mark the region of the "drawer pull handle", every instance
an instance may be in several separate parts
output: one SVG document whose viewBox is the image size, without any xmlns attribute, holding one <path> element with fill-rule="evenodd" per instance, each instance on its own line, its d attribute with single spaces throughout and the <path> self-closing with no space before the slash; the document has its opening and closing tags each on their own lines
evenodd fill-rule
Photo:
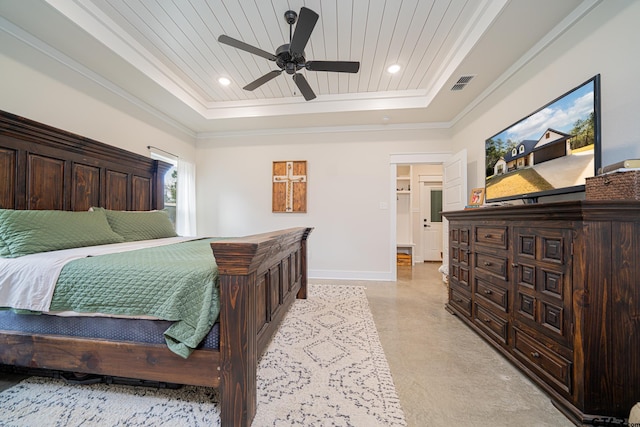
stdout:
<svg viewBox="0 0 640 427">
<path fill-rule="evenodd" d="M 529 353 L 531 354 L 531 357 L 535 358 L 539 358 L 540 356 L 540 354 L 539 353 L 534 351 L 534 352 Z"/>
<path fill-rule="evenodd" d="M 484 266 L 490 266 L 493 264 L 490 262 L 486 261 L 482 264 L 484 264 Z"/>
<path fill-rule="evenodd" d="M 492 294 L 492 291 L 488 289 L 487 289 L 483 291 L 485 292 L 484 293 L 488 295 Z"/>
<path fill-rule="evenodd" d="M 491 319 L 487 318 L 485 318 L 484 321 L 486 323 L 491 323 Z"/>
<path fill-rule="evenodd" d="M 458 298 L 459 299 L 455 299 L 456 302 L 461 303 L 463 302 L 463 300 Z"/>
<path fill-rule="evenodd" d="M 513 263 L 510 265 L 514 268 L 517 268 L 518 266 L 518 264 L 514 263 Z"/>
<path fill-rule="evenodd" d="M 490 234 L 486 234 L 485 233 L 484 238 L 490 238 L 493 236 Z"/>
</svg>

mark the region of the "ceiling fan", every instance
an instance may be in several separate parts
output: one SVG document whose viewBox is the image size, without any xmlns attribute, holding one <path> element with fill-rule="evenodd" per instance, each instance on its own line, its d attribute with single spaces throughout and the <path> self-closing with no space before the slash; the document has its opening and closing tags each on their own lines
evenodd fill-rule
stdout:
<svg viewBox="0 0 640 427">
<path fill-rule="evenodd" d="M 309 71 L 321 71 L 355 73 L 359 71 L 360 62 L 350 61 L 306 61 L 304 50 L 318 19 L 319 15 L 310 9 L 302 6 L 299 17 L 295 11 L 289 10 L 284 15 L 286 21 L 290 27 L 290 40 L 288 44 L 284 44 L 277 49 L 275 55 L 251 45 L 225 35 L 219 36 L 218 41 L 228 45 L 262 57 L 275 62 L 280 69 L 272 71 L 266 74 L 245 86 L 245 90 L 252 91 L 276 77 L 284 71 L 291 75 L 297 87 L 307 101 L 314 99 L 316 96 L 303 74 L 296 73 L 303 68 Z M 298 21 L 294 33 L 292 25 Z"/>
</svg>

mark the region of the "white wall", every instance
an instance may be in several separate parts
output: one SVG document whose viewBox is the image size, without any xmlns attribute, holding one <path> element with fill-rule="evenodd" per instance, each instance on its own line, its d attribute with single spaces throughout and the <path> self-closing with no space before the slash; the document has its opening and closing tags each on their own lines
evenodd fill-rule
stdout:
<svg viewBox="0 0 640 427">
<path fill-rule="evenodd" d="M 298 226 L 316 227 L 309 239 L 309 277 L 391 280 L 393 272 L 391 246 L 392 234 L 390 211 L 395 208 L 395 199 L 389 200 L 392 190 L 390 176 L 390 155 L 399 153 L 438 152 L 448 151 L 449 133 L 445 130 L 401 130 L 390 128 L 368 132 L 329 132 L 277 135 L 239 136 L 197 141 L 198 233 L 204 235 L 232 236 Z M 308 164 L 308 205 L 306 214 L 294 214 L 272 213 L 271 198 L 271 163 L 278 160 L 306 160 Z"/>
<path fill-rule="evenodd" d="M 195 163 L 195 138 L 175 130 L 146 113 L 138 109 L 119 97 L 79 74 L 73 73 L 60 64 L 42 55 L 30 55 L 30 46 L 14 46 L 19 43 L 0 32 L 0 43 L 6 43 L 3 47 L 4 53 L 0 53 L 0 109 L 11 113 L 143 155 L 149 156 L 148 145 L 153 145 L 189 160 Z M 21 56 L 21 62 L 9 55 L 18 48 Z"/>
<path fill-rule="evenodd" d="M 640 44 L 640 0 L 604 1 L 573 27 L 532 60 L 466 117 L 455 126 L 453 139 L 455 146 L 468 148 L 469 174 L 469 188 L 484 186 L 484 140 L 597 74 L 601 75 L 602 166 L 629 158 L 640 158 L 640 78 L 640 56 L 635 52 Z"/>
</svg>

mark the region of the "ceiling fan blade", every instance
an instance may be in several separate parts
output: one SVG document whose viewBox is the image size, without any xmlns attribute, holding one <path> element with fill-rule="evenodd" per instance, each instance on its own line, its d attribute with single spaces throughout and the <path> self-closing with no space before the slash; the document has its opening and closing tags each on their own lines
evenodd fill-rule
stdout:
<svg viewBox="0 0 640 427">
<path fill-rule="evenodd" d="M 360 63 L 352 61 L 308 61 L 305 65 L 306 69 L 312 71 L 344 72 L 349 73 L 356 73 L 359 71 Z"/>
<path fill-rule="evenodd" d="M 305 77 L 301 74 L 297 73 L 293 75 L 293 79 L 295 83 L 304 97 L 306 101 L 309 101 L 316 98 L 315 94 L 308 83 Z"/>
<path fill-rule="evenodd" d="M 252 82 L 246 85 L 243 89 L 248 91 L 252 91 L 276 77 L 280 75 L 282 71 L 283 70 L 275 70 L 266 74 Z"/>
<path fill-rule="evenodd" d="M 270 53 L 241 41 L 238 40 L 225 35 L 220 35 L 218 39 L 219 42 L 233 47 L 273 61 L 276 61 L 277 57 Z"/>
<path fill-rule="evenodd" d="M 296 27 L 289 46 L 289 52 L 294 56 L 303 56 L 303 52 L 319 17 L 319 15 L 310 9 L 302 6 L 297 22 Z"/>
</svg>

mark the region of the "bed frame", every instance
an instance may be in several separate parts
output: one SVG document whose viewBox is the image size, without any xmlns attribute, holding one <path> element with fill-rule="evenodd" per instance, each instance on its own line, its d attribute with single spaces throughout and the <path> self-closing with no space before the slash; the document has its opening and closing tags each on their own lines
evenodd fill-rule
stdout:
<svg viewBox="0 0 640 427">
<path fill-rule="evenodd" d="M 287 311 L 296 298 L 306 298 L 307 281 L 306 244 L 311 228 L 294 228 L 267 233 L 213 242 L 211 246 L 219 269 L 220 285 L 220 350 L 196 349 L 187 360 L 175 355 L 166 346 L 47 335 L 33 335 L 0 329 L 0 364 L 22 367 L 39 368 L 217 388 L 221 391 L 221 421 L 223 426 L 250 426 L 256 411 L 256 375 L 258 361 Z M 163 178 L 170 165 L 5 112 L 0 112 L 0 208 L 15 209 L 53 209 L 83 211 L 94 205 L 116 210 L 163 209 Z"/>
</svg>

